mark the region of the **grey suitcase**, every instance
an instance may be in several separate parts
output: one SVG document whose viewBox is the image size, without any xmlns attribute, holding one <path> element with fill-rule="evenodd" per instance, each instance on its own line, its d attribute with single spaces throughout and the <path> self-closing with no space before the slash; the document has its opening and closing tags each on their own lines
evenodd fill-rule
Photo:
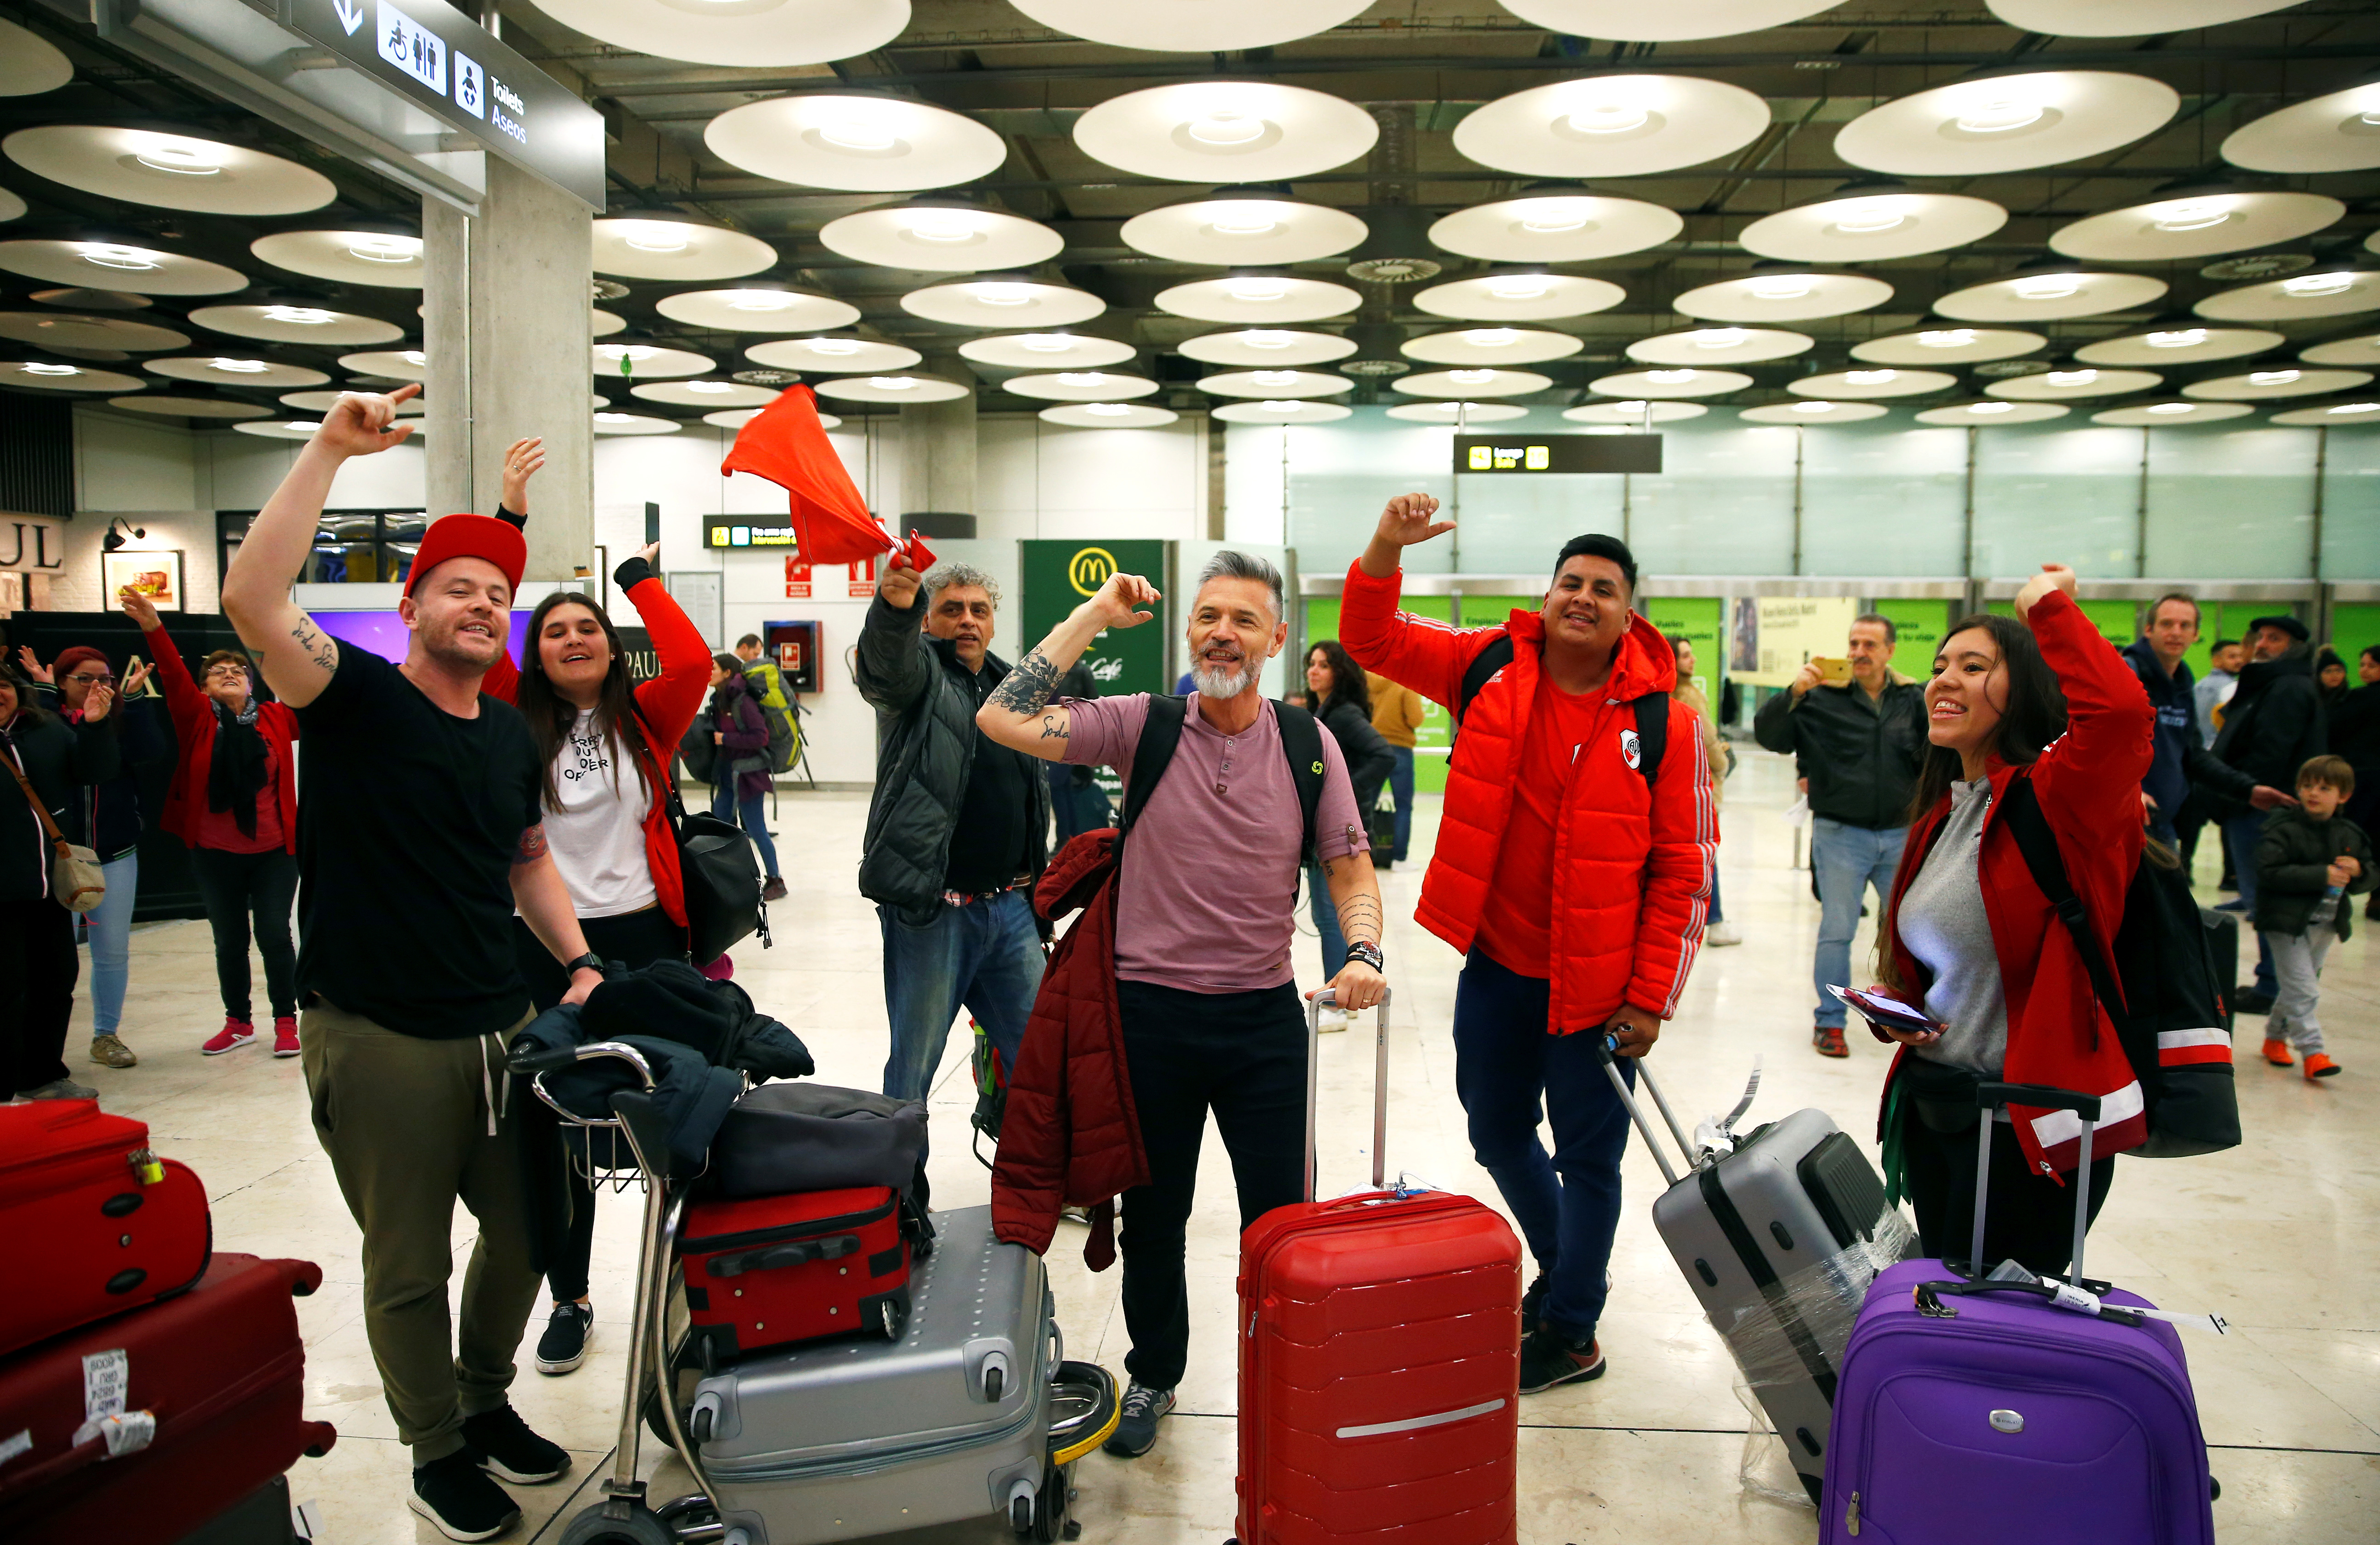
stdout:
<svg viewBox="0 0 2380 1545">
<path fill-rule="evenodd" d="M 1670 1185 L 1652 1208 L 1655 1225 L 1766 1411 L 1814 1503 L 1820 1493 L 1837 1370 L 1867 1288 L 1877 1272 L 1915 1250 L 1913 1233 L 1886 1200 L 1882 1182 L 1857 1145 L 1822 1111 L 1803 1108 L 1737 1139 L 1731 1129 L 1757 1092 L 1758 1070 L 1734 1112 L 1690 1142 L 1641 1060 L 1637 1073 L 1688 1162 L 1680 1175 L 1623 1080 L 1609 1044 L 1598 1039 L 1601 1059 L 1625 1107 L 1649 1145 Z"/>
</svg>

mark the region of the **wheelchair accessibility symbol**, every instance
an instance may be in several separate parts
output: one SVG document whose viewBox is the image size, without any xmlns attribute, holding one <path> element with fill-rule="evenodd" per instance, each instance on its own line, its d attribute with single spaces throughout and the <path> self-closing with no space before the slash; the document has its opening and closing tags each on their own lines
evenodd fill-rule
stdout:
<svg viewBox="0 0 2380 1545">
<path fill-rule="evenodd" d="M 1112 555 L 1104 549 L 1092 547 L 1078 550 L 1069 561 L 1068 575 L 1071 584 L 1082 596 L 1095 596 L 1100 587 L 1117 571 L 1117 563 Z"/>
</svg>

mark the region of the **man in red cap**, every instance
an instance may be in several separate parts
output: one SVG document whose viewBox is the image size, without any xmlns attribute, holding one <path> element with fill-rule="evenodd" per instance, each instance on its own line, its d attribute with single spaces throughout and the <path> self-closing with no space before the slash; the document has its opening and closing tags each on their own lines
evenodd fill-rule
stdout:
<svg viewBox="0 0 2380 1545">
<path fill-rule="evenodd" d="M 544 840 L 540 766 L 528 726 L 513 706 L 480 693 L 482 676 L 504 655 L 511 603 L 526 557 L 521 531 L 501 520 L 462 513 L 433 522 L 417 552 L 399 610 L 411 641 L 400 665 L 330 639 L 290 597 L 339 465 L 406 440 L 395 409 L 418 386 L 387 395 L 342 395 L 253 524 L 223 582 L 223 606 L 276 694 L 297 711 L 304 734 L 299 807 L 301 1043 L 315 1128 L 362 1235 L 366 1330 L 397 1428 L 415 1460 L 411 1507 L 455 1539 L 484 1539 L 511 1527 L 519 1511 L 492 1476 L 524 1484 L 555 1479 L 570 1467 L 565 1450 L 531 1431 L 507 1403 L 515 1357 L 541 1281 L 531 1246 L 528 1155 L 504 1062 L 507 1040 L 531 1017 L 510 937 L 515 910 L 571 972 L 573 1002 L 601 980 Z M 479 1225 L 455 1336 L 448 1330 L 452 1213 L 459 1198 Z"/>
</svg>

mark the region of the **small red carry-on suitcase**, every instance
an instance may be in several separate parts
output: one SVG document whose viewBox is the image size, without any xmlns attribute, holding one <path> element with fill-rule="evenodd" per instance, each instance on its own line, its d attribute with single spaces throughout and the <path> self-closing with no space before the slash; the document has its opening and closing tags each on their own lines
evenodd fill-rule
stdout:
<svg viewBox="0 0 2380 1545">
<path fill-rule="evenodd" d="M 146 1123 L 101 1112 L 95 1101 L 42 1101 L 0 1107 L 0 1237 L 32 1249 L 0 1297 L 0 1355 L 185 1290 L 206 1271 L 211 1247 L 210 1213 L 203 1186 L 187 1166 L 152 1154 Z"/>
<path fill-rule="evenodd" d="M 1377 1011 L 1372 1189 L 1328 1201 L 1314 1201 L 1317 1016 L 1329 993 L 1309 1003 L 1306 1202 L 1275 1209 L 1252 1224 L 1243 1237 L 1240 1295 L 1238 1545 L 1315 1545 L 1358 1539 L 1378 1545 L 1508 1545 L 1516 1539 L 1517 1388 L 1522 1246 L 1500 1214 L 1465 1196 L 1385 1187 L 1387 1000 Z"/>
<path fill-rule="evenodd" d="M 692 1336 L 707 1342 L 713 1367 L 761 1348 L 831 1336 L 865 1333 L 897 1340 L 908 1317 L 912 1253 L 931 1237 L 904 1194 L 893 1187 L 863 1187 L 759 1198 L 700 1201 L 689 1205 L 678 1245 Z"/>
<path fill-rule="evenodd" d="M 321 1455 L 336 1442 L 333 1427 L 303 1418 L 305 1354 L 292 1297 L 311 1294 L 322 1277 L 311 1262 L 221 1253 L 188 1292 L 42 1343 L 0 1360 L 0 1431 L 30 1445 L 0 1467 L 0 1538 L 19 1545 L 106 1540 L 112 1545 L 166 1545 L 238 1504 L 305 1455 Z"/>
</svg>

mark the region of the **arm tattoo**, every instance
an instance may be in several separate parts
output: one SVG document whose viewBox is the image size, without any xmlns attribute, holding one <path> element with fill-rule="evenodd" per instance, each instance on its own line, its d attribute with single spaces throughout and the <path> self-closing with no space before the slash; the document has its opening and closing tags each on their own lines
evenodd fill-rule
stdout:
<svg viewBox="0 0 2380 1545">
<path fill-rule="evenodd" d="M 1022 719 L 1039 714 L 1054 693 L 1058 673 L 1038 646 L 1018 661 L 994 690 L 990 700 Z"/>
<path fill-rule="evenodd" d="M 1069 730 L 1067 725 L 1060 720 L 1056 715 L 1050 714 L 1043 716 L 1042 722 L 1041 739 L 1069 739 Z"/>
<path fill-rule="evenodd" d="M 301 650 L 313 664 L 327 672 L 335 670 L 338 658 L 336 641 L 318 631 L 310 616 L 301 613 L 290 634 Z"/>
<path fill-rule="evenodd" d="M 1383 918 L 1380 906 L 1375 898 L 1357 894 L 1339 903 L 1337 913 L 1342 936 L 1349 940 L 1378 944 L 1381 940 Z"/>
<path fill-rule="evenodd" d="M 530 864 L 546 856 L 549 851 L 548 839 L 541 822 L 525 829 L 520 836 L 512 862 L 516 865 Z"/>
</svg>

